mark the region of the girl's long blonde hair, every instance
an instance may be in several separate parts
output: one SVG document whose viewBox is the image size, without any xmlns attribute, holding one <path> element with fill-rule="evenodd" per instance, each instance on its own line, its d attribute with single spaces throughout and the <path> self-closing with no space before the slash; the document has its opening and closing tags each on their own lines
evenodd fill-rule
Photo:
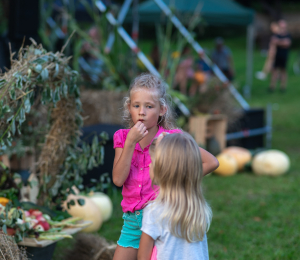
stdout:
<svg viewBox="0 0 300 260">
<path fill-rule="evenodd" d="M 167 92 L 167 86 L 165 82 L 160 78 L 152 74 L 148 73 L 143 73 L 135 78 L 131 83 L 128 93 L 128 97 L 125 97 L 123 119 L 126 126 L 130 128 L 134 126 L 131 116 L 128 109 L 128 105 L 130 104 L 130 97 L 131 93 L 139 88 L 143 88 L 152 91 L 154 91 L 157 96 L 161 106 L 166 107 L 166 112 L 163 116 L 159 116 L 158 121 L 158 125 L 162 126 L 164 129 L 169 130 L 174 129 L 176 126 L 174 117 L 174 113 L 170 104 L 170 98 Z"/>
<path fill-rule="evenodd" d="M 203 177 L 201 156 L 198 145 L 190 135 L 186 133 L 180 134 L 171 134 L 164 137 L 158 145 L 154 141 L 150 148 L 150 152 L 152 160 L 151 170 L 153 170 L 154 176 L 152 182 L 160 187 L 159 193 L 152 205 L 161 205 L 163 209 L 160 217 L 161 221 L 165 219 L 169 221 L 169 227 L 172 234 L 177 237 L 183 238 L 189 242 L 202 241 L 205 234 L 209 228 L 212 216 L 212 212 L 202 193 L 201 182 Z"/>
</svg>

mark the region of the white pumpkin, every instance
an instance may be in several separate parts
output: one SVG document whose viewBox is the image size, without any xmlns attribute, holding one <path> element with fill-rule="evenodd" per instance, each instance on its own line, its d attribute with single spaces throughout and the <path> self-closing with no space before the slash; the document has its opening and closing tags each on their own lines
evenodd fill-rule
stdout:
<svg viewBox="0 0 300 260">
<path fill-rule="evenodd" d="M 89 198 L 87 197 L 76 195 L 70 194 L 67 199 L 63 204 L 63 209 L 67 211 L 71 216 L 75 217 L 79 217 L 83 219 L 83 220 L 92 221 L 93 223 L 89 226 L 82 230 L 84 232 L 94 232 L 98 231 L 101 226 L 103 221 L 102 217 L 101 212 L 97 204 Z M 74 206 L 70 205 L 69 209 L 67 208 L 67 204 L 70 200 L 74 200 L 75 204 Z M 86 202 L 83 206 L 79 205 L 77 201 L 78 199 L 82 199 Z"/>
<path fill-rule="evenodd" d="M 96 203 L 99 208 L 101 212 L 103 221 L 105 221 L 109 220 L 112 214 L 113 210 L 113 205 L 111 199 L 105 194 L 101 192 L 91 192 L 89 195 L 89 197 L 92 201 Z"/>
<path fill-rule="evenodd" d="M 283 152 L 278 150 L 273 149 L 271 150 L 261 152 L 254 156 L 252 163 L 252 168 L 255 174 L 260 175 L 265 175 L 276 176 L 281 175 L 285 173 L 289 170 L 290 165 L 290 161 L 288 156 Z"/>
</svg>

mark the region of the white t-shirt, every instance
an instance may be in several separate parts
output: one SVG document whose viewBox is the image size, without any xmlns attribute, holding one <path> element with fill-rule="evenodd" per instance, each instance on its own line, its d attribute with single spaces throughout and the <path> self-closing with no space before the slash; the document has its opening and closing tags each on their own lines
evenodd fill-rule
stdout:
<svg viewBox="0 0 300 260">
<path fill-rule="evenodd" d="M 157 248 L 157 260 L 207 260 L 209 259 L 207 239 L 206 235 L 204 236 L 203 241 L 201 241 L 190 243 L 184 239 L 173 236 L 170 231 L 168 226 L 167 221 L 160 221 L 158 217 L 162 211 L 162 206 L 154 206 L 150 203 L 143 211 L 142 232 L 143 232 L 152 237 L 155 241 L 155 245 Z"/>
</svg>

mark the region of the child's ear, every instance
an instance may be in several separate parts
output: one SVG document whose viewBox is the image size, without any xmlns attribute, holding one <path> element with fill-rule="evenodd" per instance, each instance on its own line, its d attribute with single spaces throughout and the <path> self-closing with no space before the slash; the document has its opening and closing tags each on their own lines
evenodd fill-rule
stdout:
<svg viewBox="0 0 300 260">
<path fill-rule="evenodd" d="M 161 106 L 160 113 L 159 115 L 161 116 L 165 115 L 167 111 L 167 107 L 165 106 Z"/>
<path fill-rule="evenodd" d="M 128 111 L 130 111 L 130 100 L 127 104 Z"/>
</svg>

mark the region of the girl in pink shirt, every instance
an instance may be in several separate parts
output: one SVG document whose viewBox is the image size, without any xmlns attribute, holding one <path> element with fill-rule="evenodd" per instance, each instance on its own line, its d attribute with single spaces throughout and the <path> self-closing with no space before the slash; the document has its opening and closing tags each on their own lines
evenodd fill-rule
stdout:
<svg viewBox="0 0 300 260">
<path fill-rule="evenodd" d="M 153 140 L 163 133 L 181 133 L 182 131 L 176 128 L 172 110 L 169 104 L 166 89 L 166 85 L 163 80 L 154 75 L 148 73 L 142 74 L 133 80 L 129 89 L 129 97 L 125 100 L 124 107 L 124 118 L 128 125 L 129 129 L 120 129 L 114 135 L 114 140 L 115 156 L 113 170 L 113 181 L 116 186 L 123 187 L 122 193 L 123 197 L 121 204 L 124 213 L 123 215 L 124 223 L 113 260 L 136 260 L 141 234 L 142 217 L 143 209 L 149 201 L 155 200 L 157 186 L 151 184 L 151 180 L 149 174 L 149 165 L 151 162 L 151 158 L 149 154 L 149 147 Z M 211 172 L 218 167 L 218 162 L 216 158 L 205 150 L 199 147 L 201 154 L 204 174 Z"/>
</svg>

